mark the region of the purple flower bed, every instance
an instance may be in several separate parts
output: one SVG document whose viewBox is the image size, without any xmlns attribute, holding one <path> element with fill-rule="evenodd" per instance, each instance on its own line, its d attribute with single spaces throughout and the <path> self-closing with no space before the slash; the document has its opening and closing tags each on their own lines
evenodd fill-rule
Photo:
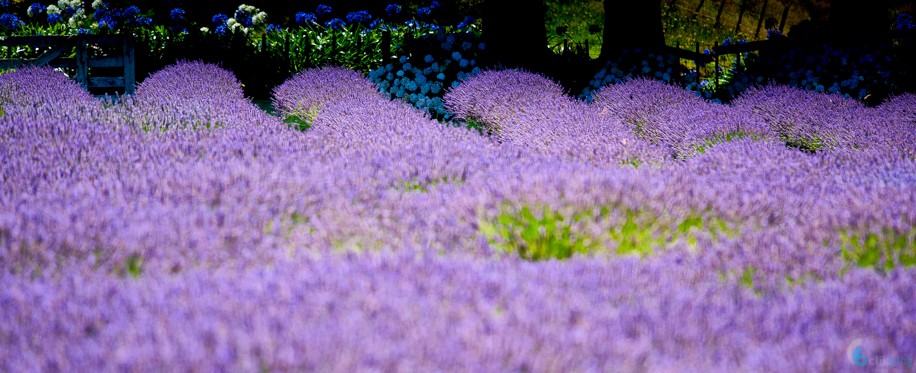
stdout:
<svg viewBox="0 0 916 373">
<path fill-rule="evenodd" d="M 860 369 L 852 358 L 866 356 L 875 367 L 916 356 L 916 227 L 916 125 L 912 95 L 898 96 L 873 109 L 835 96 L 771 86 L 750 92 L 730 106 L 708 104 L 687 92 L 639 79 L 598 92 L 592 104 L 574 101 L 549 79 L 519 71 L 483 71 L 445 95 L 446 107 L 460 118 L 481 124 L 484 134 L 439 123 L 405 103 L 389 100 L 359 73 L 335 68 L 305 71 L 274 90 L 274 105 L 283 117 L 308 121 L 307 130 L 261 112 L 245 98 L 235 76 L 213 65 L 185 61 L 150 76 L 132 97 L 105 106 L 50 69 L 22 69 L 0 77 L 0 371 L 64 370 L 479 371 L 851 371 Z"/>
</svg>

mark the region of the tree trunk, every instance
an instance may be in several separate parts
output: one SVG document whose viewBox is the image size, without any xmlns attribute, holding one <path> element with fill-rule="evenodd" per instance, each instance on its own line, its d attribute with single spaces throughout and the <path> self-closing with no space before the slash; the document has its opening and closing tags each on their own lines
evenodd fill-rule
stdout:
<svg viewBox="0 0 916 373">
<path fill-rule="evenodd" d="M 787 1 L 784 8 L 780 22 L 779 27 L 779 29 L 781 33 L 785 33 L 785 27 L 792 3 L 791 1 Z"/>
<path fill-rule="evenodd" d="M 726 0 L 720 0 L 719 4 L 719 8 L 716 16 L 714 28 L 718 29 L 721 25 L 721 18 L 726 2 Z"/>
<path fill-rule="evenodd" d="M 605 14 L 605 20 L 601 58 L 608 59 L 624 50 L 641 49 L 647 49 L 651 50 L 663 48 L 665 43 L 661 17 L 661 0 L 642 0 L 638 1 L 620 0 L 604 0 Z"/>
<path fill-rule="evenodd" d="M 739 14 L 735 27 L 735 31 L 733 31 L 737 34 L 740 32 L 741 24 L 743 20 L 743 17 L 747 9 L 747 1 L 741 0 L 739 0 Z"/>
<path fill-rule="evenodd" d="M 484 26 L 484 39 L 487 43 L 487 47 L 496 63 L 509 67 L 529 67 L 542 63 L 547 56 L 548 50 L 546 37 L 545 20 L 546 7 L 543 0 L 490 0 L 485 2 L 483 18 Z"/>
<path fill-rule="evenodd" d="M 694 20 L 695 19 L 699 18 L 700 11 L 701 11 L 703 6 L 705 2 L 705 0 L 700 0 L 696 9 L 693 15 Z M 607 1 L 604 2 L 607 3 Z"/>
<path fill-rule="evenodd" d="M 768 0 L 764 0 L 763 3 L 755 32 L 755 39 L 759 38 L 760 31 L 765 17 L 768 5 Z"/>
</svg>

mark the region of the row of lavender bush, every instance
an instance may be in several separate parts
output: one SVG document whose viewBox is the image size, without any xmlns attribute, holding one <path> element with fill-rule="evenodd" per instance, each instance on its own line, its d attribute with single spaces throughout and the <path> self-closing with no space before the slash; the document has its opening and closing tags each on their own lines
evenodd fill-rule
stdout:
<svg viewBox="0 0 916 373">
<path fill-rule="evenodd" d="M 32 67 L 0 75 L 0 289 L 0 370 L 359 370 L 610 371 L 854 370 L 846 350 L 859 338 L 868 357 L 907 356 L 916 350 L 913 315 L 916 203 L 916 96 L 904 94 L 872 109 L 838 97 L 773 86 L 754 91 L 730 106 L 712 105 L 682 91 L 641 79 L 607 88 L 590 105 L 567 97 L 556 83 L 537 75 L 516 71 L 484 71 L 445 94 L 445 105 L 461 119 L 479 123 L 483 133 L 441 125 L 405 103 L 390 100 L 359 73 L 337 67 L 305 71 L 274 90 L 275 106 L 284 114 L 308 121 L 306 132 L 263 113 L 248 101 L 232 74 L 213 65 L 189 62 L 167 67 L 139 85 L 136 96 L 114 103 L 99 102 L 57 71 Z"/>
</svg>

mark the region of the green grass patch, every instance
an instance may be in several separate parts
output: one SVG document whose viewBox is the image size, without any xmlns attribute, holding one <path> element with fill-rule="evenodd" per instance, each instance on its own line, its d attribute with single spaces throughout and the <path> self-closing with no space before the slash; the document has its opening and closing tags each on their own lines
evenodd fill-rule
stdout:
<svg viewBox="0 0 916 373">
<path fill-rule="evenodd" d="M 807 153 L 816 153 L 825 147 L 825 144 L 823 140 L 816 136 L 808 137 L 795 137 L 783 136 L 782 139 L 787 147 L 797 149 Z"/>
<path fill-rule="evenodd" d="M 412 180 L 404 182 L 400 186 L 399 190 L 406 192 L 412 192 L 427 193 L 432 189 L 440 185 L 445 184 L 460 185 L 465 181 L 459 177 L 452 177 L 446 176 L 444 177 L 436 178 L 424 181 L 418 180 Z"/>
<path fill-rule="evenodd" d="M 695 249 L 698 237 L 703 231 L 714 239 L 726 235 L 730 236 L 736 233 L 724 220 L 704 214 L 691 214 L 682 218 L 661 217 L 651 212 L 606 206 L 599 209 L 567 211 L 561 211 L 545 205 L 531 205 L 523 204 L 517 209 L 507 204 L 494 219 L 481 219 L 478 224 L 479 231 L 498 251 L 515 254 L 524 259 L 533 261 L 555 259 L 562 260 L 577 254 L 614 253 L 621 255 L 636 255 L 642 257 L 651 255 L 673 243 L 685 242 Z"/>
<path fill-rule="evenodd" d="M 132 253 L 127 257 L 121 265 L 115 268 L 115 272 L 122 277 L 139 278 L 143 271 L 143 258 L 140 254 L 136 253 Z"/>
<path fill-rule="evenodd" d="M 869 233 L 863 234 L 853 231 L 840 231 L 840 239 L 841 257 L 848 264 L 853 264 L 861 268 L 870 268 L 884 272 L 900 267 L 911 267 L 916 265 L 916 228 L 911 228 L 903 233 L 889 228 L 885 228 L 878 233 Z M 844 271 L 849 269 L 845 266 Z"/>
<path fill-rule="evenodd" d="M 304 132 L 310 128 L 319 114 L 319 110 L 317 105 L 312 105 L 305 111 L 301 106 L 294 114 L 288 115 L 284 118 L 283 122 L 293 129 Z"/>
<path fill-rule="evenodd" d="M 755 135 L 750 134 L 743 131 L 733 131 L 735 132 L 730 132 L 724 135 L 718 135 L 704 141 L 704 143 L 697 145 L 695 149 L 698 154 L 702 154 L 712 147 L 716 145 L 746 138 L 750 138 L 756 142 L 760 139 Z"/>
<path fill-rule="evenodd" d="M 598 249 L 596 242 L 586 235 L 580 235 L 573 232 L 572 224 L 589 217 L 589 212 L 575 213 L 567 216 L 546 206 L 534 207 L 524 205 L 517 211 L 504 210 L 493 222 L 481 222 L 478 229 L 501 251 L 514 253 L 527 260 L 565 259 L 570 257 L 574 254 L 585 254 Z M 498 236 L 501 241 L 495 241 Z"/>
</svg>

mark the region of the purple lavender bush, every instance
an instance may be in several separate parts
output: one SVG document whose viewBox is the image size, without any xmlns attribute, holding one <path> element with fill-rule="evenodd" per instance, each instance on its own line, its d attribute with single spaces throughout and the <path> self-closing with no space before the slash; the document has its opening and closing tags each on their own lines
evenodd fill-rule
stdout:
<svg viewBox="0 0 916 373">
<path fill-rule="evenodd" d="M 461 118 L 483 122 L 489 134 L 443 125 L 405 103 L 388 100 L 358 73 L 336 68 L 308 70 L 275 89 L 273 103 L 283 116 L 308 117 L 306 129 L 259 111 L 243 94 L 233 75 L 213 65 L 189 62 L 169 67 L 142 82 L 135 96 L 105 106 L 48 69 L 21 69 L 0 76 L 0 284 L 0 371 L 192 370 L 337 371 L 370 370 L 569 371 L 858 371 L 863 356 L 873 367 L 903 366 L 916 350 L 914 283 L 916 259 L 916 166 L 912 95 L 899 96 L 873 109 L 830 97 L 770 86 L 746 95 L 733 106 L 709 104 L 656 83 L 633 81 L 599 92 L 591 105 L 573 100 L 546 78 L 519 71 L 485 71 L 447 93 L 446 105 Z M 813 152 L 786 139 L 822 139 Z"/>
</svg>

